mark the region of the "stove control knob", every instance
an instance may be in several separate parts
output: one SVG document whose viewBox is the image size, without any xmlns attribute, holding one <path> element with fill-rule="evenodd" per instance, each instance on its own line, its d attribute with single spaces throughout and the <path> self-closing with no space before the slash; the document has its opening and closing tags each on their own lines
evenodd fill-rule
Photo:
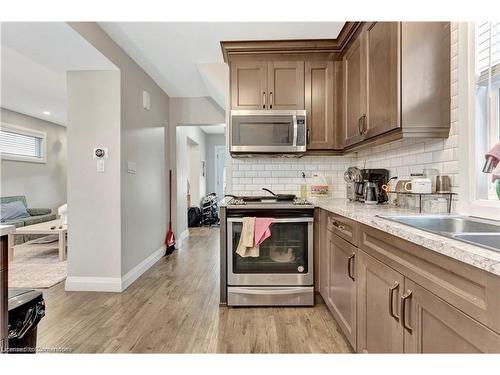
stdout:
<svg viewBox="0 0 500 375">
<path fill-rule="evenodd" d="M 304 267 L 302 266 L 298 266 L 298 269 L 297 267 L 298 272 L 302 273 L 304 271 Z"/>
</svg>

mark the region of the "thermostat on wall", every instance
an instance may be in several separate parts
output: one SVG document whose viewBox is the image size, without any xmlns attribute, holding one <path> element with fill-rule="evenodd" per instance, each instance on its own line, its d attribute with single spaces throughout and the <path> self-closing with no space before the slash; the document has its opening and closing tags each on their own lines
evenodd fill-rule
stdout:
<svg viewBox="0 0 500 375">
<path fill-rule="evenodd" d="M 106 147 L 97 147 L 99 148 L 94 148 L 93 155 L 94 159 L 107 159 L 108 157 L 108 148 Z"/>
</svg>

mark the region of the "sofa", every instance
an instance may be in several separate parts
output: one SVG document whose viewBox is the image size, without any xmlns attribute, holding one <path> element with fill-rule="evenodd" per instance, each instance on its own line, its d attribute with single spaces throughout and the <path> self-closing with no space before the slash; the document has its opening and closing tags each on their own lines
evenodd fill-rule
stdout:
<svg viewBox="0 0 500 375">
<path fill-rule="evenodd" d="M 21 201 L 24 205 L 29 215 L 28 217 L 21 218 L 9 220 L 1 220 L 2 224 L 14 225 L 16 227 L 20 227 L 27 226 L 48 221 L 54 220 L 56 219 L 56 215 L 52 213 L 51 209 L 47 208 L 28 208 L 26 198 L 25 196 L 11 196 L 9 197 L 0 197 L 0 204 L 8 203 L 17 201 Z M 36 235 L 19 235 L 15 237 L 15 246 L 23 243 L 44 236 Z"/>
</svg>

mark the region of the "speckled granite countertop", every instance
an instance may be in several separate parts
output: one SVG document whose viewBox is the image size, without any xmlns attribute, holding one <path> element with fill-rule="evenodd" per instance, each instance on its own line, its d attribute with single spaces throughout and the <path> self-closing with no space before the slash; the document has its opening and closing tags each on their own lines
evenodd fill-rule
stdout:
<svg viewBox="0 0 500 375">
<path fill-rule="evenodd" d="M 480 247 L 417 229 L 409 226 L 384 219 L 375 215 L 416 215 L 415 211 L 411 211 L 382 205 L 367 205 L 357 202 L 350 202 L 345 199 L 311 198 L 310 200 L 315 206 L 346 217 L 396 236 L 444 255 L 500 276 L 500 253 Z"/>
</svg>

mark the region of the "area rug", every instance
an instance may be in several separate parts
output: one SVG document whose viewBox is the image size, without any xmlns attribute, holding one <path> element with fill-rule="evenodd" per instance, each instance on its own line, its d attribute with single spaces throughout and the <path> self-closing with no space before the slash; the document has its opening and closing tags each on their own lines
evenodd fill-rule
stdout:
<svg viewBox="0 0 500 375">
<path fill-rule="evenodd" d="M 67 261 L 59 262 L 58 242 L 44 243 L 34 243 L 32 241 L 14 247 L 14 260 L 9 263 L 9 278 L 8 285 L 12 288 L 22 288 L 39 289 L 48 288 L 66 279 L 67 275 Z"/>
</svg>

